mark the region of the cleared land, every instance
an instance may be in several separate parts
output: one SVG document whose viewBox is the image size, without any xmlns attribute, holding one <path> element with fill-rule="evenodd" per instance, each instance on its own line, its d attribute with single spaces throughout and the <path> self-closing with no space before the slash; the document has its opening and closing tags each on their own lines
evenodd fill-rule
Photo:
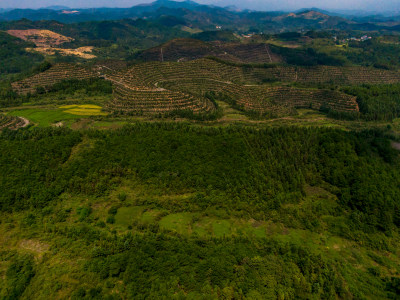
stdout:
<svg viewBox="0 0 400 300">
<path fill-rule="evenodd" d="M 39 52 L 46 55 L 53 55 L 57 53 L 61 54 L 62 55 L 72 55 L 80 57 L 86 59 L 91 59 L 96 58 L 96 56 L 92 54 L 91 54 L 93 50 L 94 47 L 88 46 L 90 47 L 81 47 L 74 49 L 69 49 L 57 48 L 47 47 L 27 48 L 28 51 L 34 51 Z"/>
<path fill-rule="evenodd" d="M 39 52 L 46 55 L 53 55 L 57 53 L 67 56 L 70 55 L 77 56 L 86 59 L 92 59 L 96 57 L 95 55 L 91 54 L 94 47 L 81 47 L 74 49 L 68 49 L 60 48 L 59 46 L 65 43 L 73 41 L 75 39 L 54 32 L 49 30 L 31 29 L 25 30 L 8 30 L 7 33 L 13 36 L 23 39 L 23 40 L 33 42 L 36 46 L 36 48 L 28 48 L 25 50 Z"/>
<path fill-rule="evenodd" d="M 22 39 L 28 41 L 33 42 L 38 47 L 51 47 L 58 46 L 64 43 L 73 41 L 73 39 L 54 32 L 49 30 L 33 29 L 26 30 L 8 30 L 7 33 L 11 35 Z"/>
</svg>

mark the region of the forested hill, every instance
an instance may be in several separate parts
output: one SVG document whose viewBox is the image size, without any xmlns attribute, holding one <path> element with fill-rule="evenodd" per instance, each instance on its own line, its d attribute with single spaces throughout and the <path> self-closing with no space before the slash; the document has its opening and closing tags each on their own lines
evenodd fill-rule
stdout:
<svg viewBox="0 0 400 300">
<path fill-rule="evenodd" d="M 32 47 L 35 46 L 31 43 L 23 41 L 17 38 L 11 36 L 4 32 L 0 32 L 0 78 L 2 74 L 3 75 L 19 73 L 31 68 L 41 61 L 45 58 L 40 54 L 27 52 L 25 49 L 28 47 Z"/>
<path fill-rule="evenodd" d="M 398 232 L 400 224 L 399 154 L 392 148 L 384 132 L 370 131 L 358 133 L 316 128 L 243 129 L 239 127 L 217 128 L 204 128 L 180 124 L 140 124 L 115 131 L 76 131 L 49 128 L 32 130 L 5 131 L 0 136 L 0 209 L 3 217 L 0 225 L 1 239 L 0 295 L 13 298 L 66 297 L 92 299 L 101 299 L 193 297 L 264 299 L 269 298 L 301 299 L 340 298 L 395 298 L 398 293 Z"/>
</svg>

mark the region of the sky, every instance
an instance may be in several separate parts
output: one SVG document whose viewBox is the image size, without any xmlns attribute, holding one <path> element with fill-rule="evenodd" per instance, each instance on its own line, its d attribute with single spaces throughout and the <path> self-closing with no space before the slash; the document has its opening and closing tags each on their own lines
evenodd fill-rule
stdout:
<svg viewBox="0 0 400 300">
<path fill-rule="evenodd" d="M 291 11 L 303 8 L 317 7 L 322 9 L 341 10 L 361 10 L 374 12 L 391 11 L 400 11 L 400 0 L 244 0 L 199 0 L 195 2 L 206 4 L 212 4 L 222 6 L 234 5 L 239 8 L 244 9 L 244 8 L 267 11 L 278 10 L 284 10 Z M 104 7 L 130 7 L 142 3 L 148 3 L 153 1 L 151 0 L 65 0 L 0 0 L 0 8 L 38 8 L 57 5 L 67 6 L 72 8 Z"/>
</svg>

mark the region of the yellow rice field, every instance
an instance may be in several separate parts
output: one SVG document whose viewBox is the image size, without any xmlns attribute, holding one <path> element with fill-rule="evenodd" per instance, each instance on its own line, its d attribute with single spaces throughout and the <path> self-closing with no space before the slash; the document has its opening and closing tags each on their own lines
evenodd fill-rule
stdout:
<svg viewBox="0 0 400 300">
<path fill-rule="evenodd" d="M 102 107 L 97 105 L 86 104 L 84 105 L 65 105 L 58 108 L 63 109 L 67 109 L 63 112 L 75 115 L 88 116 L 103 116 L 108 114 L 106 113 L 101 111 Z"/>
</svg>

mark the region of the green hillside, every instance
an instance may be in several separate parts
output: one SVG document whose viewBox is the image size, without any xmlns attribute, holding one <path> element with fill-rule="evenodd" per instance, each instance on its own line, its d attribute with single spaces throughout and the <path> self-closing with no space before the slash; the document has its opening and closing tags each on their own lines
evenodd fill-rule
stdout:
<svg viewBox="0 0 400 300">
<path fill-rule="evenodd" d="M 328 129 L 311 129 L 289 128 L 252 130 L 235 127 L 222 129 L 160 123 L 156 124 L 141 124 L 109 132 L 48 129 L 3 133 L 0 138 L 1 156 L 1 184 L 0 209 L 3 216 L 0 226 L 2 253 L 0 294 L 5 297 L 64 298 L 103 298 L 107 299 L 181 297 L 206 298 L 240 297 L 248 299 L 273 297 L 316 299 L 328 297 L 355 298 L 393 298 L 397 293 L 399 204 L 399 159 L 383 132 L 373 131 L 357 133 Z"/>
<path fill-rule="evenodd" d="M 0 79 L 8 75 L 23 72 L 29 70 L 37 63 L 43 61 L 44 57 L 38 54 L 34 53 L 27 52 L 25 49 L 29 47 L 33 47 L 34 45 L 11 36 L 9 34 L 0 31 Z"/>
</svg>

